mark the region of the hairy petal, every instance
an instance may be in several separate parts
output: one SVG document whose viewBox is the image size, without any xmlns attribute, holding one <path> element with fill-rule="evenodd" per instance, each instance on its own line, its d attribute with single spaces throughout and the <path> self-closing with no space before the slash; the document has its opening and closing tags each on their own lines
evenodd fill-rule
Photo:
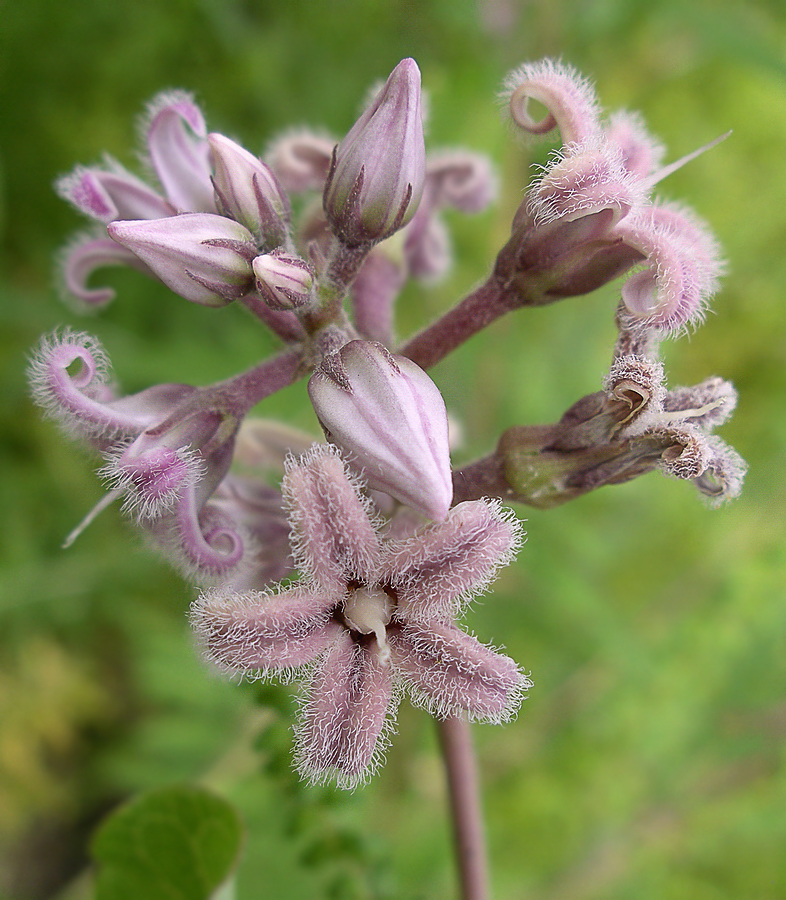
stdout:
<svg viewBox="0 0 786 900">
<path fill-rule="evenodd" d="M 675 331 L 703 318 L 709 298 L 716 289 L 723 267 L 717 244 L 707 227 L 693 214 L 674 206 L 663 205 L 650 207 L 621 222 L 614 231 L 624 243 L 640 252 L 648 259 L 649 265 L 631 276 L 622 286 L 622 298 L 629 313 L 642 324 L 667 331 Z"/>
<path fill-rule="evenodd" d="M 146 136 L 151 162 L 168 198 L 177 210 L 183 212 L 215 212 L 216 208 L 211 177 L 207 131 L 203 115 L 190 94 L 182 91 L 160 93 L 148 107 Z"/>
<path fill-rule="evenodd" d="M 115 410 L 112 405 L 113 395 L 109 385 L 109 361 L 100 343 L 85 333 L 64 330 L 43 338 L 31 359 L 28 371 L 28 377 L 34 401 L 72 437 L 95 438 L 138 433 L 150 424 L 150 417 L 144 409 Z"/>
<path fill-rule="evenodd" d="M 665 151 L 664 146 L 649 133 L 640 114 L 626 111 L 619 111 L 612 114 L 606 127 L 606 136 L 610 143 L 621 150 L 624 165 L 627 170 L 642 177 L 646 177 L 656 171 L 661 164 Z"/>
<path fill-rule="evenodd" d="M 274 594 L 252 591 L 240 593 L 217 589 L 203 592 L 192 606 L 190 618 L 206 658 L 225 672 L 243 675 L 247 678 L 261 677 L 272 672 L 284 672 L 307 664 L 325 652 L 341 631 L 340 626 L 330 621 L 330 614 L 336 603 L 335 597 L 300 586 Z"/>
<path fill-rule="evenodd" d="M 710 436 L 706 439 L 709 448 L 710 458 L 705 471 L 694 480 L 695 485 L 711 507 L 716 507 L 740 494 L 747 469 L 747 463 L 736 451 L 717 436 Z"/>
<path fill-rule="evenodd" d="M 60 259 L 60 276 L 63 292 L 67 301 L 76 300 L 79 311 L 100 309 L 112 301 L 116 293 L 111 287 L 91 288 L 87 286 L 88 279 L 97 269 L 109 266 L 124 265 L 137 269 L 154 278 L 152 271 L 132 252 L 108 237 L 97 237 L 91 234 L 85 234 L 78 237 L 63 250 Z"/>
<path fill-rule="evenodd" d="M 425 708 L 432 714 L 442 718 L 465 711 L 470 719 L 497 722 L 509 720 L 516 712 L 524 693 L 532 684 L 512 659 L 482 644 L 475 638 L 455 626 L 443 622 L 433 621 L 421 624 L 409 622 L 401 628 L 388 628 L 388 640 L 394 669 L 408 682 L 414 703 Z"/>
<path fill-rule="evenodd" d="M 582 76 L 573 68 L 558 61 L 545 59 L 538 62 L 525 64 L 507 76 L 503 89 L 503 99 L 508 102 L 511 118 L 518 127 L 531 134 L 546 134 L 557 126 L 564 145 L 578 145 L 597 134 L 600 128 L 598 105 L 594 90 L 587 79 Z M 530 101 L 535 101 L 546 107 L 547 113 L 541 120 L 534 120 L 529 107 Z"/>
<path fill-rule="evenodd" d="M 107 169 L 91 168 L 80 166 L 58 180 L 56 187 L 57 192 L 81 212 L 105 224 L 118 219 L 151 219 L 172 215 L 176 210 L 153 189 L 130 173 L 113 160 L 107 159 Z"/>
<path fill-rule="evenodd" d="M 345 585 L 349 578 L 371 582 L 379 564 L 379 543 L 370 514 L 370 502 L 360 495 L 358 487 L 348 476 L 345 465 L 334 447 L 317 444 L 298 461 L 290 460 L 282 486 L 284 501 L 290 511 L 293 551 L 298 567 L 324 588 Z"/>
<path fill-rule="evenodd" d="M 387 579 L 397 594 L 400 614 L 403 618 L 420 620 L 433 618 L 448 619 L 460 613 L 462 604 L 488 587 L 500 568 L 512 560 L 521 543 L 521 526 L 511 511 L 490 500 L 476 500 L 459 504 L 451 510 L 445 522 L 423 528 L 409 539 L 387 545 L 383 565 Z"/>
<path fill-rule="evenodd" d="M 308 687 L 303 703 L 301 720 L 296 729 L 296 767 L 301 775 L 313 783 L 335 780 L 340 787 L 352 788 L 366 781 L 381 762 L 386 745 L 385 733 L 394 698 L 389 666 L 381 661 L 378 653 L 354 641 L 347 631 L 340 634 Z"/>
<path fill-rule="evenodd" d="M 703 430 L 709 431 L 722 424 L 730 417 L 737 404 L 737 392 L 731 383 L 717 376 L 713 376 L 693 387 L 680 387 L 670 390 L 664 398 L 664 410 L 675 419 L 686 420 Z"/>
</svg>

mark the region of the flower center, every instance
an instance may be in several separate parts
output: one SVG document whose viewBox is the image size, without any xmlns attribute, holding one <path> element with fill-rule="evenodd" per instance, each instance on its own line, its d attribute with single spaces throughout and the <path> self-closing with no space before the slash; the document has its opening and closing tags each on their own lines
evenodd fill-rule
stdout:
<svg viewBox="0 0 786 900">
<path fill-rule="evenodd" d="M 360 587 L 350 591 L 343 607 L 343 616 L 349 628 L 363 634 L 374 634 L 380 651 L 380 659 L 383 663 L 388 661 L 390 657 L 390 651 L 386 639 L 386 628 L 390 621 L 392 609 L 391 599 L 385 592 L 377 588 Z"/>
</svg>

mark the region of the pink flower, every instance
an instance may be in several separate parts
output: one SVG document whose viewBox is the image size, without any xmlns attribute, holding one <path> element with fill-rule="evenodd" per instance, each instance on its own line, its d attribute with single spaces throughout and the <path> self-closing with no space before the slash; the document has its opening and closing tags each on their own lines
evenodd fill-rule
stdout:
<svg viewBox="0 0 786 900">
<path fill-rule="evenodd" d="M 296 735 L 296 764 L 300 773 L 313 783 L 334 779 L 341 787 L 352 787 L 366 780 L 381 760 L 402 684 L 414 703 L 441 717 L 465 712 L 471 719 L 498 722 L 512 718 L 530 682 L 515 662 L 458 628 L 452 621 L 513 557 L 521 539 L 517 520 L 492 501 L 478 500 L 457 505 L 442 523 L 427 525 L 403 540 L 382 539 L 370 503 L 348 472 L 336 448 L 317 444 L 302 459 L 290 462 L 282 490 L 290 511 L 293 553 L 304 577 L 291 587 L 265 592 L 219 588 L 203 593 L 192 609 L 192 620 L 208 660 L 224 671 L 250 679 L 308 673 Z"/>
</svg>

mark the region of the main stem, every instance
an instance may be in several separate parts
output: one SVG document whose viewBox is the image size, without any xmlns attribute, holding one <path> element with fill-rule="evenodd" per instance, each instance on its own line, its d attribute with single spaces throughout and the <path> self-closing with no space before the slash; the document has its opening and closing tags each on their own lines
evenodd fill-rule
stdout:
<svg viewBox="0 0 786 900">
<path fill-rule="evenodd" d="M 448 782 L 457 863 L 460 879 L 462 900 L 489 900 L 488 872 L 477 766 L 472 743 L 469 723 L 463 716 L 452 716 L 438 722 L 439 733 Z"/>
</svg>

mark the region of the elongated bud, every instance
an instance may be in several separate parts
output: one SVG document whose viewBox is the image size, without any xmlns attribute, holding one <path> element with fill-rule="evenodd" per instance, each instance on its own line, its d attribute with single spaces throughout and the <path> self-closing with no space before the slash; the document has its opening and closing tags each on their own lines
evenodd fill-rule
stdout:
<svg viewBox="0 0 786 900">
<path fill-rule="evenodd" d="M 447 416 L 444 402 L 436 386 L 422 369 L 403 356 L 392 356 L 382 344 L 358 340 L 327 356 L 309 381 L 309 396 L 329 439 L 347 453 L 353 466 L 362 471 L 370 487 L 383 491 L 432 519 L 445 520 L 452 498 Z"/>
<path fill-rule="evenodd" d="M 275 310 L 292 310 L 308 304 L 312 298 L 314 275 L 312 268 L 306 261 L 297 256 L 277 250 L 257 257 L 251 262 L 258 291 L 268 305 Z"/>
<path fill-rule="evenodd" d="M 207 306 L 223 306 L 247 293 L 254 286 L 251 262 L 257 251 L 251 234 L 245 227 L 227 218 L 211 214 L 184 214 L 156 220 L 124 221 L 111 223 L 108 227 L 110 237 L 129 249 L 149 267 L 161 281 L 185 299 Z"/>
<path fill-rule="evenodd" d="M 214 188 L 220 207 L 224 213 L 239 222 L 260 239 L 265 246 L 276 247 L 283 243 L 286 235 L 290 209 L 288 199 L 270 168 L 260 160 L 241 146 L 223 135 L 212 133 L 207 136 L 215 167 Z"/>
<path fill-rule="evenodd" d="M 334 231 L 348 246 L 377 242 L 391 235 L 409 222 L 416 210 L 422 194 L 425 175 L 425 149 L 421 107 L 420 72 L 413 59 L 404 59 L 394 70 L 372 104 L 358 120 L 336 150 L 324 194 L 324 210 Z"/>
</svg>

